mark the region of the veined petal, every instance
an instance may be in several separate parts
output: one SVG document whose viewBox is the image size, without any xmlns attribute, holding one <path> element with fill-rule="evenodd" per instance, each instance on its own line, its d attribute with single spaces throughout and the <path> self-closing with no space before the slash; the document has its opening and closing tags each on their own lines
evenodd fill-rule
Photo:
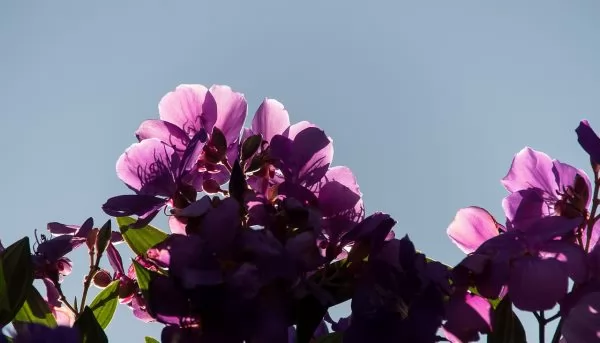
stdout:
<svg viewBox="0 0 600 343">
<path fill-rule="evenodd" d="M 568 274 L 561 266 L 561 262 L 554 259 L 541 259 L 529 256 L 513 261 L 512 269 L 510 274 L 508 286 L 510 297 L 516 307 L 524 311 L 537 311 L 548 310 L 554 307 L 568 292 Z"/>
<path fill-rule="evenodd" d="M 280 102 L 274 99 L 265 98 L 259 107 L 252 121 L 252 131 L 257 134 L 260 133 L 265 141 L 270 142 L 272 137 L 277 134 L 282 134 L 290 125 L 290 121 L 288 112 Z"/>
<path fill-rule="evenodd" d="M 514 192 L 525 189 L 532 188 L 538 188 L 550 194 L 555 196 L 558 188 L 553 171 L 553 161 L 548 155 L 530 148 L 526 147 L 516 154 L 513 160 L 508 174 L 502 179 L 502 183 L 509 192 Z"/>
<path fill-rule="evenodd" d="M 347 167 L 342 166 L 338 166 L 329 169 L 326 173 L 324 178 L 319 183 L 318 188 L 315 192 L 319 200 L 319 208 L 323 213 L 324 218 L 346 211 L 353 212 L 349 214 L 356 216 L 355 221 L 358 222 L 364 218 L 364 208 L 361 193 L 356 179 L 351 170 Z"/>
<path fill-rule="evenodd" d="M 571 279 L 577 283 L 583 283 L 587 278 L 587 270 L 586 255 L 582 247 L 572 242 L 552 240 L 553 241 L 544 242 L 539 248 L 542 259 L 554 259 L 560 262 L 562 267 L 567 273 Z"/>
<path fill-rule="evenodd" d="M 292 143 L 293 168 L 300 181 L 304 181 L 309 186 L 319 181 L 327 172 L 333 158 L 333 145 L 331 139 L 325 135 L 325 132 L 315 127 L 310 127 L 297 134 Z"/>
<path fill-rule="evenodd" d="M 531 188 L 513 192 L 503 199 L 502 204 L 506 217 L 510 224 L 508 229 L 511 229 L 516 226 L 526 226 L 543 217 L 550 215 L 550 212 L 547 205 L 544 200 L 542 192 L 538 189 Z"/>
<path fill-rule="evenodd" d="M 156 138 L 163 142 L 177 151 L 183 152 L 190 140 L 190 137 L 179 127 L 167 121 L 159 120 L 144 120 L 138 129 L 135 134 L 139 141 L 151 138 Z"/>
<path fill-rule="evenodd" d="M 458 211 L 453 221 L 447 229 L 447 233 L 451 240 L 464 252 L 468 254 L 473 252 L 484 242 L 491 238 L 499 235 L 498 224 L 492 215 L 484 209 L 479 207 L 467 207 Z"/>
<path fill-rule="evenodd" d="M 118 177 L 129 187 L 140 194 L 171 197 L 176 190 L 176 186 L 174 174 L 179 165 L 179 159 L 174 150 L 154 137 L 132 145 L 121 155 L 117 162 L 116 168 Z"/>
<path fill-rule="evenodd" d="M 202 85 L 182 84 L 173 91 L 166 94 L 161 100 L 158 107 L 159 109 L 160 119 L 171 123 L 179 127 L 188 137 L 192 137 L 203 128 L 208 132 L 211 132 L 217 118 L 217 108 L 215 100 L 206 87 Z"/>
<path fill-rule="evenodd" d="M 240 136 L 242 127 L 247 114 L 247 103 L 243 94 L 233 91 L 230 87 L 222 85 L 213 85 L 209 91 L 216 101 L 218 114 L 215 126 L 221 130 L 225 136 L 228 144 L 238 141 Z"/>
</svg>

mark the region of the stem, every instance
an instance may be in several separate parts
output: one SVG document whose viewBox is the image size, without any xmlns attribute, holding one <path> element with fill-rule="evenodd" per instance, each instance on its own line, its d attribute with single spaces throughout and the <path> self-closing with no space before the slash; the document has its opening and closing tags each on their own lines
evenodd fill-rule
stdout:
<svg viewBox="0 0 600 343">
<path fill-rule="evenodd" d="M 99 264 L 101 255 L 98 255 L 94 264 L 94 252 L 91 248 L 89 252 L 90 260 L 90 270 L 84 282 L 84 288 L 80 306 L 80 313 L 84 311 L 86 299 L 89 288 L 94 275 L 99 269 Z"/>
<path fill-rule="evenodd" d="M 545 343 L 545 330 L 546 320 L 544 316 L 544 311 L 540 311 L 539 315 L 536 315 L 537 320 L 538 318 L 539 330 L 539 342 L 541 343 Z M 536 314 L 534 311 L 534 315 Z"/>
<path fill-rule="evenodd" d="M 546 324 L 551 322 L 560 317 L 561 317 L 561 316 L 560 312 L 558 312 L 552 316 L 545 319 L 545 322 Z"/>
<path fill-rule="evenodd" d="M 60 284 L 59 283 L 55 283 L 55 286 L 59 294 L 59 298 L 61 302 L 67 306 L 73 313 L 73 314 L 77 316 L 78 315 L 78 311 L 69 303 L 63 292 Z"/>
<path fill-rule="evenodd" d="M 561 335 L 561 330 L 563 322 L 563 318 L 561 318 L 558 324 L 555 332 L 552 339 L 551 343 L 558 343 L 560 339 Z"/>
<path fill-rule="evenodd" d="M 592 208 L 588 219 L 587 232 L 587 236 L 585 248 L 585 252 L 589 251 L 589 246 L 591 238 L 592 230 L 595 223 L 596 219 L 595 215 L 599 205 L 600 205 L 600 199 L 598 199 L 598 195 L 600 191 L 600 182 L 598 172 L 595 168 L 594 171 L 594 189 L 592 201 Z"/>
</svg>

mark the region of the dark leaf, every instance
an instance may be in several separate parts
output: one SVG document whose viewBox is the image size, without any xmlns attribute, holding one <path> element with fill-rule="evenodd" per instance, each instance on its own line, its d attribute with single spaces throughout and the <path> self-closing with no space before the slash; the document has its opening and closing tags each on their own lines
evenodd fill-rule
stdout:
<svg viewBox="0 0 600 343">
<path fill-rule="evenodd" d="M 0 276 L 1 280 L 0 285 L 0 328 L 9 323 L 23 305 L 29 293 L 30 287 L 33 283 L 33 267 L 29 242 L 29 238 L 25 237 L 5 249 L 0 255 L 0 263 L 2 264 Z"/>
<path fill-rule="evenodd" d="M 245 161 L 257 152 L 261 145 L 262 141 L 262 136 L 259 134 L 248 137 L 245 141 L 242 146 L 241 151 L 241 161 Z"/>
<path fill-rule="evenodd" d="M 112 319 L 117 307 L 118 301 L 118 296 L 120 280 L 116 280 L 112 282 L 97 295 L 89 307 L 91 308 L 100 326 L 104 329 L 108 326 Z"/>
<path fill-rule="evenodd" d="M 487 335 L 487 343 L 526 343 L 526 336 L 524 328 L 519 319 L 513 311 L 512 308 L 512 304 L 508 296 L 505 296 L 492 313 L 492 332 Z"/>
<path fill-rule="evenodd" d="M 250 163 L 247 167 L 245 172 L 248 173 L 253 173 L 259 170 L 263 167 L 265 163 L 264 159 L 259 156 L 254 156 L 256 157 L 253 157 Z"/>
<path fill-rule="evenodd" d="M 13 324 L 16 328 L 21 324 L 25 324 L 29 323 L 40 324 L 49 327 L 56 327 L 57 325 L 56 321 L 49 308 L 46 302 L 35 287 L 32 284 L 29 288 L 28 296 L 13 320 Z"/>
<path fill-rule="evenodd" d="M 96 242 L 96 249 L 98 256 L 99 256 L 104 253 L 110 242 L 111 234 L 112 236 L 111 227 L 111 220 L 108 220 L 102 227 L 99 231 L 97 235 Z"/>
<path fill-rule="evenodd" d="M 75 322 L 74 327 L 78 328 L 82 339 L 82 343 L 108 343 L 108 339 L 104 331 L 96 319 L 92 310 L 87 306 L 86 306 L 83 312 L 79 316 L 79 317 Z"/>
<path fill-rule="evenodd" d="M 213 127 L 213 130 L 211 138 L 211 143 L 217 150 L 220 154 L 225 154 L 227 150 L 227 141 L 225 136 L 221 130 L 216 127 Z"/>
<path fill-rule="evenodd" d="M 244 174 L 239 161 L 237 159 L 234 164 L 232 169 L 231 176 L 229 184 L 229 191 L 230 195 L 240 203 L 244 203 L 244 193 L 248 188 L 245 175 Z"/>
<path fill-rule="evenodd" d="M 314 340 L 314 343 L 342 343 L 343 341 L 343 334 L 340 332 L 335 332 L 320 337 Z"/>
<path fill-rule="evenodd" d="M 116 219 L 121 233 L 125 241 L 135 254 L 140 255 L 144 255 L 148 249 L 165 240 L 168 236 L 166 233 L 150 225 L 148 225 L 138 229 L 130 229 L 129 226 L 137 221 L 135 218 L 129 217 L 118 217 Z"/>
</svg>

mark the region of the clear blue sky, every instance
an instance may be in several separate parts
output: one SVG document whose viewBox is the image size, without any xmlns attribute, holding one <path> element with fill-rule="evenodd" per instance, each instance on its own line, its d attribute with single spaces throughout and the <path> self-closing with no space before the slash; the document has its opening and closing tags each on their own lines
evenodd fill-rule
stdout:
<svg viewBox="0 0 600 343">
<path fill-rule="evenodd" d="M 264 96 L 279 99 L 287 108 L 293 121 L 308 120 L 320 125 L 334 139 L 334 164 L 351 166 L 357 176 L 369 213 L 379 210 L 390 213 L 398 220 L 397 235 L 409 234 L 420 250 L 453 265 L 463 256 L 444 233 L 458 208 L 477 204 L 502 217 L 500 202 L 505 193 L 500 184 L 514 154 L 527 144 L 554 157 L 587 168 L 587 158 L 577 145 L 574 129 L 582 117 L 600 126 L 600 3 L 596 1 L 564 1 L 556 0 L 487 2 L 475 1 L 284 1 L 280 0 L 196 1 L 45 1 L 9 0 L 0 2 L 0 183 L 2 218 L 0 238 L 8 244 L 52 221 L 75 224 L 92 215 L 99 224 L 106 219 L 99 207 L 107 198 L 127 191 L 115 175 L 115 160 L 134 140 L 133 132 L 143 119 L 156 118 L 159 98 L 180 83 L 227 84 L 247 95 L 251 115 Z M 143 325 L 121 306 L 107 332 L 112 341 L 142 342 L 143 335 L 159 336 L 161 325 Z M 81 294 L 79 283 L 86 268 L 84 252 L 75 255 L 75 272 L 66 282 L 69 297 Z M 525 319 L 531 340 L 537 340 L 537 330 L 532 316 Z"/>
</svg>

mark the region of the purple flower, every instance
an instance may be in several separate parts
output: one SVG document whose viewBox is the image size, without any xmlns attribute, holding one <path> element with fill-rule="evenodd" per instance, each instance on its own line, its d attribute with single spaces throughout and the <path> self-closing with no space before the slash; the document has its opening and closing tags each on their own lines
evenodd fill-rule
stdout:
<svg viewBox="0 0 600 343">
<path fill-rule="evenodd" d="M 29 324 L 20 325 L 16 335 L 11 341 L 15 343 L 50 343 L 54 342 L 71 343 L 77 343 L 81 341 L 79 333 L 76 328 L 67 327 L 65 326 L 60 326 L 53 328 L 38 324 L 29 323 Z"/>
<path fill-rule="evenodd" d="M 598 136 L 590 126 L 588 120 L 582 120 L 579 125 L 576 131 L 578 137 L 578 141 L 581 146 L 589 155 L 592 162 L 597 165 L 600 165 L 600 139 Z"/>
<path fill-rule="evenodd" d="M 488 300 L 472 293 L 459 291 L 452 295 L 446 307 L 446 321 L 443 328 L 446 338 L 452 342 L 468 342 L 479 341 L 479 332 L 488 333 L 492 330 L 491 323 L 491 305 Z"/>
<path fill-rule="evenodd" d="M 459 210 L 454 219 L 447 229 L 447 233 L 450 238 L 461 250 L 467 254 L 474 252 L 482 244 L 488 240 L 499 235 L 499 230 L 504 230 L 503 226 L 499 224 L 489 212 L 482 208 L 478 207 L 468 207 Z"/>
<path fill-rule="evenodd" d="M 436 340 L 436 333 L 442 322 L 444 314 L 443 288 L 438 282 L 444 280 L 447 284 L 448 273 L 446 268 L 437 268 L 436 262 L 426 263 L 424 255 L 417 253 L 409 239 L 406 237 L 400 240 L 395 239 L 387 242 L 377 255 L 370 257 L 365 272 L 358 282 L 352 301 L 352 320 L 344 335 L 344 342 L 395 342 L 399 341 L 420 342 L 432 342 Z"/>
<path fill-rule="evenodd" d="M 72 267 L 72 261 L 64 256 L 87 241 L 88 235 L 92 232 L 94 223 L 92 218 L 88 218 L 81 226 L 70 225 L 66 225 L 54 222 L 48 223 L 47 228 L 50 233 L 55 236 L 48 240 L 45 235 L 41 235 L 41 242 L 38 242 L 35 252 L 32 258 L 34 263 L 35 277 L 42 279 L 46 278 L 55 282 L 59 282 L 61 277 L 70 274 Z"/>
<path fill-rule="evenodd" d="M 230 178 L 226 163 L 232 163 L 237 157 L 240 132 L 247 113 L 247 104 L 243 94 L 232 91 L 229 86 L 214 85 L 209 89 L 202 85 L 180 85 L 173 91 L 165 95 L 159 103 L 159 110 L 160 120 L 145 120 L 136 132 L 137 138 L 141 141 L 155 137 L 174 149 L 181 157 L 195 135 L 202 131 L 207 134 L 208 141 L 202 148 L 201 153 L 194 162 L 196 166 L 187 177 L 190 182 L 198 191 L 202 191 L 202 184 L 207 179 L 214 179 L 220 184 L 224 183 Z"/>
<path fill-rule="evenodd" d="M 581 247 L 573 243 L 573 238 L 582 218 L 571 219 L 557 216 L 540 218 L 527 227 L 521 226 L 517 229 L 511 229 L 486 241 L 460 263 L 456 270 L 469 270 L 480 294 L 488 298 L 500 297 L 503 287 L 508 287 L 508 293 L 517 308 L 527 311 L 537 311 L 550 309 L 567 294 L 568 286 L 568 278 L 572 279 L 576 282 L 583 282 L 587 276 L 585 253 Z M 477 227 L 469 228 L 464 229 L 476 231 Z M 540 289 L 539 284 L 547 285 Z"/>
<path fill-rule="evenodd" d="M 585 218 L 587 214 L 587 207 L 590 201 L 590 182 L 585 172 L 557 160 L 552 160 L 548 155 L 527 147 L 515 155 L 509 172 L 502 180 L 503 185 L 511 194 L 503 200 L 503 205 L 509 226 L 520 225 L 526 225 L 542 217 L 552 215 L 564 216 L 569 218 L 580 217 Z"/>
<path fill-rule="evenodd" d="M 116 166 L 118 177 L 137 194 L 131 195 L 123 195 L 110 198 L 102 207 L 105 213 L 112 216 L 123 216 L 138 215 L 138 220 L 133 227 L 142 227 L 151 221 L 167 203 L 175 208 L 182 208 L 195 200 L 196 190 L 182 181 L 189 169 L 189 160 L 193 158 L 196 145 L 190 145 L 182 160 L 173 148 L 164 144 L 159 139 L 151 138 L 131 145 L 119 159 Z M 198 134 L 194 144 L 200 145 Z"/>
</svg>

